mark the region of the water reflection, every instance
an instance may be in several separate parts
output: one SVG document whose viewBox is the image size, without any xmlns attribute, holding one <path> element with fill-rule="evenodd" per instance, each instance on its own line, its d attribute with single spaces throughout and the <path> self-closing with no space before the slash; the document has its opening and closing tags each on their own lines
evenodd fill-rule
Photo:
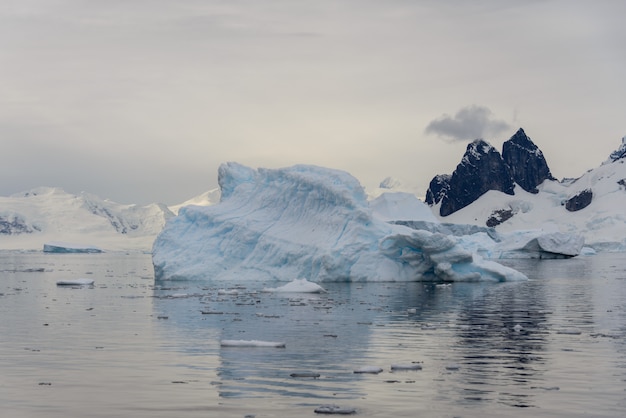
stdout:
<svg viewBox="0 0 626 418">
<path fill-rule="evenodd" d="M 511 260 L 509 265 L 525 272 L 532 280 L 520 283 L 457 283 L 449 285 L 430 283 L 399 283 L 327 284 L 327 295 L 279 295 L 259 291 L 272 283 L 152 282 L 149 256 L 121 254 L 80 255 L 6 254 L 0 253 L 0 403 L 8 416 L 25 417 L 99 416 L 200 417 L 211 411 L 222 416 L 276 416 L 310 414 L 314 406 L 329 402 L 357 408 L 359 416 L 522 416 L 528 407 L 543 416 L 620 416 L 626 408 L 626 259 L 616 254 L 569 260 Z M 287 348 L 225 348 L 218 343 L 224 339 L 284 341 Z M 96 286 L 86 289 L 57 288 L 54 281 L 84 276 L 96 279 Z M 391 371 L 391 364 L 420 364 L 423 370 Z M 363 365 L 383 368 L 379 375 L 354 374 Z M 53 384 L 40 388 L 40 382 Z"/>
</svg>

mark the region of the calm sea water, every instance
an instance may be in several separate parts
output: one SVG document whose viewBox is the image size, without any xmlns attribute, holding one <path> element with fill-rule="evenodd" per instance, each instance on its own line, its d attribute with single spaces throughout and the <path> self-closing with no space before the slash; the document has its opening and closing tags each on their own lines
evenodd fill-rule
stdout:
<svg viewBox="0 0 626 418">
<path fill-rule="evenodd" d="M 355 409 L 357 417 L 496 417 L 507 416 L 578 417 L 622 417 L 626 411 L 626 254 L 609 254 L 565 260 L 515 260 L 506 263 L 526 273 L 532 280 L 520 283 L 457 283 L 447 286 L 418 283 L 326 284 L 327 295 L 282 295 L 259 292 L 276 283 L 240 283 L 184 282 L 155 284 L 149 254 L 101 254 L 85 255 L 0 252 L 0 416 L 5 417 L 312 417 L 319 406 L 329 404 Z M 240 348 L 219 346 L 223 339 L 278 341 L 286 343 L 286 348 Z M 57 279 L 94 278 L 95 286 L 78 288 L 56 287 Z M 390 371 L 393 364 L 420 364 L 422 370 Z M 363 365 L 383 368 L 380 374 L 355 374 Z"/>
</svg>

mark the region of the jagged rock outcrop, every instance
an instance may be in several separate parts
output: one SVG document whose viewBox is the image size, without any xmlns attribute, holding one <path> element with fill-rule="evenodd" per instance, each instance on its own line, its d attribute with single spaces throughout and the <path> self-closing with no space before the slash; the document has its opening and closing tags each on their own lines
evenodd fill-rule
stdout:
<svg viewBox="0 0 626 418">
<path fill-rule="evenodd" d="M 502 157 L 510 169 L 514 181 L 526 191 L 532 193 L 538 193 L 537 186 L 541 184 L 545 179 L 555 180 L 550 171 L 542 152 L 525 133 L 521 127 L 509 140 L 503 143 Z"/>
<path fill-rule="evenodd" d="M 5 235 L 16 235 L 26 233 L 32 233 L 39 230 L 36 226 L 29 225 L 27 221 L 18 215 L 12 214 L 7 214 L 5 215 L 0 215 L 0 234 Z"/>
<path fill-rule="evenodd" d="M 508 141 L 504 142 L 502 155 L 493 147 L 483 140 L 478 139 L 468 145 L 467 149 L 460 163 L 452 175 L 438 175 L 433 178 L 426 193 L 425 202 L 432 206 L 441 202 L 440 211 L 440 216 L 447 216 L 471 204 L 486 192 L 493 189 L 513 196 L 516 183 L 526 191 L 532 193 L 538 193 L 537 187 L 546 180 L 555 180 L 550 171 L 542 152 L 526 134 L 521 127 Z M 499 216 L 493 219 L 493 223 L 504 222 L 503 217 Z"/>
<path fill-rule="evenodd" d="M 514 194 L 514 182 L 509 168 L 505 163 L 500 154 L 493 146 L 481 139 L 477 139 L 468 145 L 464 156 L 450 178 L 448 190 L 441 199 L 440 216 L 447 216 L 469 205 L 489 190 L 497 190 L 512 195 Z"/>
<path fill-rule="evenodd" d="M 425 197 L 425 203 L 429 205 L 433 205 L 439 203 L 443 197 L 447 194 L 450 186 L 449 183 L 450 183 L 451 175 L 447 174 L 442 174 L 440 175 L 436 175 L 431 181 Z"/>
<path fill-rule="evenodd" d="M 626 136 L 623 136 L 621 146 L 616 150 L 611 153 L 609 157 L 603 164 L 606 164 L 614 162 L 618 160 L 625 159 L 626 159 Z"/>
<path fill-rule="evenodd" d="M 565 207 L 568 211 L 573 212 L 578 211 L 587 207 L 591 203 L 593 198 L 593 194 L 591 189 L 585 189 L 576 195 L 566 201 Z"/>
</svg>

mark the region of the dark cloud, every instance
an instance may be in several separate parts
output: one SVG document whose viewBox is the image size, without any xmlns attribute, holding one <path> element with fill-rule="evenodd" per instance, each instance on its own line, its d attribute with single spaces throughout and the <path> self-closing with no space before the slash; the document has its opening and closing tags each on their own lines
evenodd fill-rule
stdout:
<svg viewBox="0 0 626 418">
<path fill-rule="evenodd" d="M 430 122 L 424 131 L 429 134 L 433 134 L 448 139 L 458 141 L 466 141 L 481 138 L 491 138 L 510 130 L 511 126 L 506 122 L 502 120 L 495 119 L 491 110 L 484 106 L 472 105 L 460 109 L 454 116 L 444 115 Z"/>
</svg>

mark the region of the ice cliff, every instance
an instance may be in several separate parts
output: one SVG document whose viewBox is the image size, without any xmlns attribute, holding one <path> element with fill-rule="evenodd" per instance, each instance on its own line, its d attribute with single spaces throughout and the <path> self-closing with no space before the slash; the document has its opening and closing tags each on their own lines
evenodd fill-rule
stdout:
<svg viewBox="0 0 626 418">
<path fill-rule="evenodd" d="M 206 207 L 190 206 L 181 209 L 178 216 L 169 219 L 153 245 L 153 261 L 156 280 L 196 279 L 265 280 L 290 281 L 301 277 L 316 282 L 331 281 L 503 280 L 526 278 L 521 273 L 493 262 L 484 260 L 458 244 L 455 237 L 388 223 L 372 214 L 362 187 L 356 179 L 346 172 L 312 166 L 302 165 L 279 169 L 252 169 L 236 163 L 228 163 L 220 166 L 218 180 L 221 190 L 220 204 Z"/>
</svg>

